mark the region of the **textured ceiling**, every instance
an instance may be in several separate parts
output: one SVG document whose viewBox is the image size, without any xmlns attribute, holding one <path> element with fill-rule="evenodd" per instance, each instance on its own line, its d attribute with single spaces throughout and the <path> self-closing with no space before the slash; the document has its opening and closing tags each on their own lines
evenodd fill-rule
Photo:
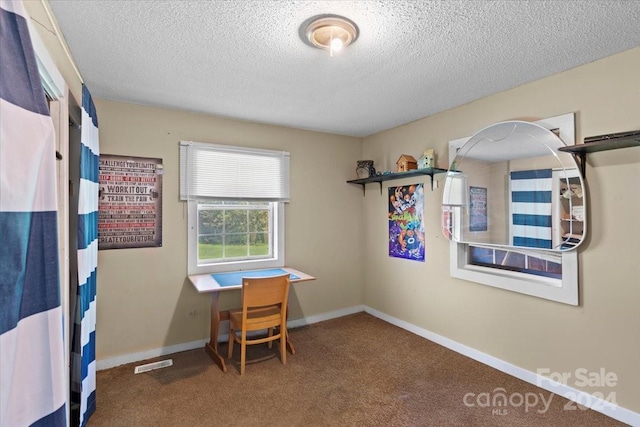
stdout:
<svg viewBox="0 0 640 427">
<path fill-rule="evenodd" d="M 94 97 L 212 114 L 225 117 L 354 136 L 366 136 L 629 49 L 640 45 L 640 2 L 634 1 L 303 1 L 71 1 L 48 0 L 85 81 Z M 309 47 L 299 38 L 300 23 L 317 14 L 341 14 L 357 23 L 361 33 L 355 44 L 331 58 L 327 52 Z"/>
</svg>

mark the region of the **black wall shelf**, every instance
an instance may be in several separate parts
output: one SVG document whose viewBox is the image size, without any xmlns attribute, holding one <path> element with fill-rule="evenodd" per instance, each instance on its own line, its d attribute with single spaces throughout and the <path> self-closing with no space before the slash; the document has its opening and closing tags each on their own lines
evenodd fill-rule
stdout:
<svg viewBox="0 0 640 427">
<path fill-rule="evenodd" d="M 586 155 L 589 153 L 640 146 L 640 130 L 636 131 L 624 132 L 613 134 L 596 136 L 585 138 L 584 143 L 576 145 L 558 148 L 559 151 L 571 153 L 578 160 L 583 178 L 586 178 Z"/>
<path fill-rule="evenodd" d="M 380 186 L 380 192 L 382 195 L 382 182 L 390 180 L 396 180 L 411 177 L 428 175 L 431 180 L 431 188 L 433 191 L 433 176 L 442 173 L 446 173 L 448 169 L 432 168 L 424 168 L 422 169 L 418 169 L 402 172 L 383 174 L 371 176 L 370 177 L 346 181 L 347 183 L 361 185 L 364 193 L 365 191 L 365 186 L 367 183 L 378 182 Z"/>
</svg>

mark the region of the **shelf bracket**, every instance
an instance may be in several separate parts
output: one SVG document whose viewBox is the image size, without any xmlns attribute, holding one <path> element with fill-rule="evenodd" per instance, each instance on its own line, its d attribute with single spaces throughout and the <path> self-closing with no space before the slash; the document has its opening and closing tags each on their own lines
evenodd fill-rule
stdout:
<svg viewBox="0 0 640 427">
<path fill-rule="evenodd" d="M 583 180 L 586 180 L 586 152 L 582 151 L 583 152 L 571 153 L 578 164 Z"/>
</svg>

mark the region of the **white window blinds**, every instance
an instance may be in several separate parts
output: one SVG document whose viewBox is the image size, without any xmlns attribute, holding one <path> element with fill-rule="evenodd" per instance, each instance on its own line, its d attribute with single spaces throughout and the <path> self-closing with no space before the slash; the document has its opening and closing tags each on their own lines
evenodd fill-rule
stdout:
<svg viewBox="0 0 640 427">
<path fill-rule="evenodd" d="M 184 141 L 180 141 L 180 200 L 251 200 L 288 202 L 290 197 L 289 172 L 289 162 L 290 156 L 288 152 L 257 149 Z"/>
</svg>

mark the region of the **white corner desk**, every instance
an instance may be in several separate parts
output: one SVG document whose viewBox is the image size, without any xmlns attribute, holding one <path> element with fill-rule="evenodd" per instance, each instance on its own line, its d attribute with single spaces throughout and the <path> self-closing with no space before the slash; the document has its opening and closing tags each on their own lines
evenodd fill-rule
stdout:
<svg viewBox="0 0 640 427">
<path fill-rule="evenodd" d="M 211 317 L 210 340 L 205 346 L 205 350 L 222 371 L 226 372 L 226 366 L 224 357 L 218 352 L 218 339 L 220 324 L 221 321 L 229 319 L 229 310 L 221 311 L 219 307 L 219 292 L 243 289 L 241 284 L 221 284 L 215 279 L 213 274 L 200 274 L 198 275 L 188 275 L 189 279 L 199 293 L 211 293 Z M 284 270 L 280 273 L 288 273 L 292 275 L 290 281 L 294 283 L 305 281 L 315 280 L 315 278 L 307 274 L 292 268 L 285 267 L 274 269 L 267 269 L 249 270 L 230 272 L 236 274 L 247 273 L 248 276 L 259 277 L 261 272 L 272 272 L 275 270 Z M 287 348 L 293 354 L 295 354 L 295 350 L 289 339 L 287 332 Z M 221 276 L 228 273 L 220 273 Z"/>
</svg>

